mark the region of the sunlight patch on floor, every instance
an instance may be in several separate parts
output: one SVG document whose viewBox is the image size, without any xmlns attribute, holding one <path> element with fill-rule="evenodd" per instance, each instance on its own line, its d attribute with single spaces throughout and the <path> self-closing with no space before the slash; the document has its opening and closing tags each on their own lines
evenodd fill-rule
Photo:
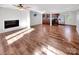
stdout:
<svg viewBox="0 0 79 59">
<path fill-rule="evenodd" d="M 58 55 L 59 55 L 62 54 L 60 55 L 65 55 L 65 53 L 61 51 L 60 50 L 48 45 L 48 50 L 50 50 L 54 52 Z"/>
<path fill-rule="evenodd" d="M 41 47 L 41 49 L 40 50 L 36 49 L 34 52 L 34 55 L 42 55 L 42 51 L 43 53 L 44 51 L 45 55 L 57 55 L 62 54 L 60 55 L 64 55 L 66 54 L 61 51 L 55 48 L 48 45 L 47 47 Z"/>
<path fill-rule="evenodd" d="M 19 31 L 11 34 L 5 37 L 5 39 L 9 39 L 25 31 L 29 30 L 29 28 L 25 28 L 25 29 Z"/>
<path fill-rule="evenodd" d="M 46 53 L 48 55 L 57 55 L 55 53 L 46 48 L 42 48 L 42 51 Z"/>
<path fill-rule="evenodd" d="M 10 37 L 8 36 L 5 37 L 6 41 L 7 39 L 8 44 L 11 44 L 16 41 L 23 37 L 24 35 L 29 33 L 33 31 L 35 29 L 32 28 L 27 30 L 25 29 L 24 29 L 18 32 L 12 34 L 12 37 L 10 34 Z"/>
<path fill-rule="evenodd" d="M 52 55 L 56 55 L 56 54 L 52 52 L 48 49 L 46 48 L 48 47 L 41 47 L 41 49 L 40 50 L 36 49 L 34 52 L 34 55 Z M 44 53 L 45 54 L 43 54 L 43 53 Z"/>
</svg>

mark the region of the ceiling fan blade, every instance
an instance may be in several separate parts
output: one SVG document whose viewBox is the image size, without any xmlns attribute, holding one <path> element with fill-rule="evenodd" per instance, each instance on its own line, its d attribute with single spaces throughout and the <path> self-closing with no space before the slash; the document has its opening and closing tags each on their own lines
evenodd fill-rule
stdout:
<svg viewBox="0 0 79 59">
<path fill-rule="evenodd" d="M 15 6 L 17 9 L 22 10 L 23 10 L 31 8 L 31 7 L 25 4 L 18 4 L 16 5 L 12 5 Z"/>
</svg>

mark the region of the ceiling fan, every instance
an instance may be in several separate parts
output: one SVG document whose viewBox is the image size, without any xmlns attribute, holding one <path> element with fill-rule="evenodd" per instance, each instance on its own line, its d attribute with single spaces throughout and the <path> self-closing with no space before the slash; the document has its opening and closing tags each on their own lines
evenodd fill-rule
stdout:
<svg viewBox="0 0 79 59">
<path fill-rule="evenodd" d="M 23 10 L 31 8 L 31 7 L 25 4 L 15 4 L 17 5 L 13 5 L 20 10 Z"/>
</svg>

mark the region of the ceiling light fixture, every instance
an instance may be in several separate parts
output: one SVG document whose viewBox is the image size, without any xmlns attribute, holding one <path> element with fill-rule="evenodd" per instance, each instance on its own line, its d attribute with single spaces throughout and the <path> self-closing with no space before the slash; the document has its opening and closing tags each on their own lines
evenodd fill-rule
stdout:
<svg viewBox="0 0 79 59">
<path fill-rule="evenodd" d="M 19 10 L 25 10 L 31 8 L 25 4 L 16 4 L 18 5 L 13 5 Z"/>
</svg>

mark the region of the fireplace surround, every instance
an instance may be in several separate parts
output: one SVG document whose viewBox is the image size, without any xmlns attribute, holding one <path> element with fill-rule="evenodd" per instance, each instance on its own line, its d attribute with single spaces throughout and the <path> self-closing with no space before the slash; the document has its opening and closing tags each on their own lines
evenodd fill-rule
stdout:
<svg viewBox="0 0 79 59">
<path fill-rule="evenodd" d="M 5 21 L 4 22 L 4 27 L 5 29 L 15 27 L 19 26 L 19 20 L 7 20 Z"/>
</svg>

